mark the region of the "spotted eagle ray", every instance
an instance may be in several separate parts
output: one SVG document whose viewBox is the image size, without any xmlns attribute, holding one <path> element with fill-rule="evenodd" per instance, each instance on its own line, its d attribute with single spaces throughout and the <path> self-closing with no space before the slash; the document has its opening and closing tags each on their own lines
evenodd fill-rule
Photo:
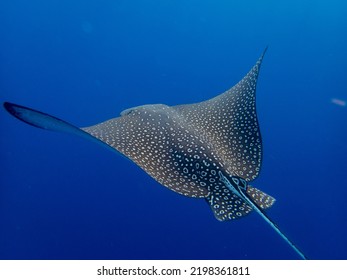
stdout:
<svg viewBox="0 0 347 280">
<path fill-rule="evenodd" d="M 276 202 L 274 198 L 248 184 L 259 176 L 263 152 L 261 136 L 256 111 L 255 93 L 259 71 L 266 49 L 256 63 L 243 79 L 230 89 L 211 99 L 199 103 L 174 106 L 169 106 L 162 104 L 154 104 L 139 106 L 122 111 L 120 116 L 89 127 L 79 128 L 51 115 L 26 107 L 7 102 L 4 103 L 5 109 L 15 117 L 31 125 L 44 129 L 75 134 L 96 142 L 122 154 L 134 162 L 155 180 L 173 191 L 185 196 L 205 199 L 209 205 L 217 220 L 226 221 L 237 219 L 245 216 L 254 210 L 304 259 L 307 259 L 300 250 L 280 229 L 268 216 L 264 210 L 272 206 Z"/>
</svg>

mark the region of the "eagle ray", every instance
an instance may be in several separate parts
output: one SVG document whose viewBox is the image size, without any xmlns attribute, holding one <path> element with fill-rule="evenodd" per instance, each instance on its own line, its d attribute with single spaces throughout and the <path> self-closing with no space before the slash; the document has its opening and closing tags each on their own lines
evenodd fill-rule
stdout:
<svg viewBox="0 0 347 280">
<path fill-rule="evenodd" d="M 225 92 L 211 99 L 199 103 L 170 106 L 162 104 L 150 104 L 127 109 L 121 112 L 120 116 L 92 126 L 81 128 L 72 125 L 60 119 L 33 109 L 7 102 L 4 103 L 5 109 L 15 117 L 31 125 L 44 129 L 74 134 L 91 140 L 120 153 L 130 159 L 158 182 L 173 191 L 189 197 L 204 198 L 219 221 L 226 221 L 240 218 L 255 210 L 304 260 L 306 257 L 266 214 L 264 210 L 272 206 L 276 199 L 248 184 L 259 176 L 262 159 L 262 141 L 256 111 L 256 87 L 259 71 L 266 49 L 253 67 L 240 82 Z"/>
</svg>

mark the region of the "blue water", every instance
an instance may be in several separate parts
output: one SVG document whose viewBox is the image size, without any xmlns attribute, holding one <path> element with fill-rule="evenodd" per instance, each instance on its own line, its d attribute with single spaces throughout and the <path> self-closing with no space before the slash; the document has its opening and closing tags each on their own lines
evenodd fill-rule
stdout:
<svg viewBox="0 0 347 280">
<path fill-rule="evenodd" d="M 312 259 L 347 259 L 347 165 L 346 161 L 347 111 L 347 67 L 347 1 L 330 0 L 254 1 L 174 0 L 147 1 L 111 0 L 96 1 L 76 0 L 71 1 L 5 0 L 0 2 L 0 101 L 10 101 L 45 111 L 79 126 L 88 126 L 116 116 L 124 109 L 142 104 L 163 103 L 170 105 L 196 102 L 210 98 L 234 85 L 252 66 L 268 44 L 269 48 L 264 59 L 257 88 L 257 108 L 264 146 L 264 154 L 261 176 L 252 184 L 277 198 L 277 203 L 267 212 L 286 234 Z M 298 255 L 255 213 L 234 222 L 217 222 L 204 200 L 183 197 L 161 186 L 130 161 L 88 141 L 67 135 L 36 129 L 18 121 L 0 108 L 0 259 L 297 259 Z"/>
</svg>

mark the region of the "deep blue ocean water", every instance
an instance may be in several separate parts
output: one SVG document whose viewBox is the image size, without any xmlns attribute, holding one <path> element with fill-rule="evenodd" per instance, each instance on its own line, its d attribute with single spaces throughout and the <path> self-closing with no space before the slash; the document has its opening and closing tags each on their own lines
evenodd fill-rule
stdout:
<svg viewBox="0 0 347 280">
<path fill-rule="evenodd" d="M 278 202 L 267 212 L 286 234 L 312 259 L 347 259 L 347 147 L 346 143 L 347 129 L 347 2 L 340 0 L 245 1 L 179 0 L 102 0 L 42 1 L 5 0 L 0 2 L 0 101 L 10 101 L 45 111 L 79 126 L 87 126 L 118 116 L 123 109 L 143 104 L 160 103 L 172 105 L 196 102 L 211 98 L 229 88 L 242 78 L 256 61 L 265 47 L 269 46 L 260 73 L 257 90 L 257 110 L 263 138 L 264 152 L 261 176 L 251 184 L 275 197 Z M 296 253 L 255 213 L 234 222 L 218 222 L 203 199 L 186 198 L 161 186 L 130 161 L 99 146 L 73 136 L 35 129 L 18 121 L 0 108 L 0 259 L 298 259 Z"/>
</svg>

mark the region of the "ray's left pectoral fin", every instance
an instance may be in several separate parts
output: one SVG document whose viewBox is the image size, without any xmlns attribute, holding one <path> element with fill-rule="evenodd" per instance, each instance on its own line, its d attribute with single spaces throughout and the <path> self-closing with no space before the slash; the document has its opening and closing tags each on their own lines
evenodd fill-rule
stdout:
<svg viewBox="0 0 347 280">
<path fill-rule="evenodd" d="M 65 121 L 53 116 L 46 113 L 41 112 L 37 110 L 16 104 L 8 102 L 4 102 L 3 106 L 11 115 L 20 120 L 28 124 L 42 129 L 71 134 L 76 135 L 104 146 L 111 148 L 104 142 L 81 129 Z"/>
<path fill-rule="evenodd" d="M 259 207 L 262 209 L 266 209 L 269 208 L 275 203 L 276 199 L 260 190 L 248 185 L 247 192 L 248 197 Z"/>
</svg>

